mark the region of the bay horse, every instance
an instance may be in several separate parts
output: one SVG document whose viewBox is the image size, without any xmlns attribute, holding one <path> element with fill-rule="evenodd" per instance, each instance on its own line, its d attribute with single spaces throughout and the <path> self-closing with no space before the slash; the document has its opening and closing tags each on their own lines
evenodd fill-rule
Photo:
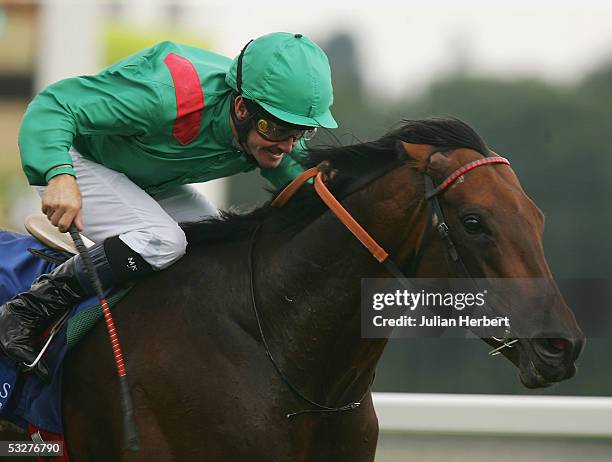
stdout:
<svg viewBox="0 0 612 462">
<path fill-rule="evenodd" d="M 125 354 L 141 442 L 138 454 L 122 450 L 119 391 L 105 328 L 101 323 L 68 355 L 65 365 L 63 403 L 65 434 L 71 461 L 180 461 L 267 462 L 374 461 L 379 426 L 371 398 L 372 375 L 388 340 L 360 337 L 360 279 L 391 277 L 386 268 L 373 258 L 324 205 L 307 182 L 281 209 L 267 204 L 245 215 L 227 213 L 219 220 L 185 225 L 189 248 L 186 256 L 171 268 L 150 277 L 135 287 L 113 312 Z M 380 139 L 347 147 L 312 148 L 303 162 L 308 168 L 326 161 L 333 171 L 326 184 L 349 212 L 392 257 L 394 262 L 410 277 L 457 277 L 446 240 L 436 235 L 424 189 L 428 176 L 436 186 L 461 166 L 493 155 L 474 129 L 458 119 L 433 119 L 405 121 Z M 438 197 L 453 245 L 472 278 L 553 278 L 542 248 L 543 214 L 526 194 L 509 165 L 491 163 L 462 175 Z M 555 285 L 554 295 L 530 304 L 531 294 L 517 294 L 522 303 L 504 305 L 525 322 L 512 326 L 517 345 L 499 350 L 518 368 L 520 380 L 529 388 L 540 387 L 572 377 L 585 338 Z M 543 318 L 554 328 L 554 337 L 541 329 Z M 484 341 L 499 347 L 499 341 L 488 337 Z"/>
</svg>

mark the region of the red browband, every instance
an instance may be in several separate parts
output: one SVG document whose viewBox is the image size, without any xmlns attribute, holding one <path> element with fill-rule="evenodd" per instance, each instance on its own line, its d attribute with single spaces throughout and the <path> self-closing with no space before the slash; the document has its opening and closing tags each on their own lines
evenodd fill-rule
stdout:
<svg viewBox="0 0 612 462">
<path fill-rule="evenodd" d="M 509 165 L 511 164 L 505 157 L 498 156 L 475 160 L 463 166 L 452 173 L 438 186 L 427 194 L 425 198 L 429 199 L 438 194 L 446 189 L 459 178 L 469 171 L 481 166 L 489 164 L 498 163 Z"/>
</svg>

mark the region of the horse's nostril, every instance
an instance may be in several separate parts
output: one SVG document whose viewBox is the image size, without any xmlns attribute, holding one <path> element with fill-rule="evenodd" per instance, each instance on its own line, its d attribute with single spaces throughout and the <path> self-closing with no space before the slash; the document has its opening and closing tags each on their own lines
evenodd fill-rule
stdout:
<svg viewBox="0 0 612 462">
<path fill-rule="evenodd" d="M 570 340 L 562 338 L 541 338 L 535 341 L 536 349 L 542 357 L 548 357 L 552 359 L 553 357 L 557 358 L 571 354 L 572 344 Z"/>
<path fill-rule="evenodd" d="M 560 338 L 555 338 L 551 339 L 547 339 L 550 346 L 552 351 L 556 350 L 560 352 L 567 350 L 570 346 L 568 341 L 564 339 Z"/>
</svg>

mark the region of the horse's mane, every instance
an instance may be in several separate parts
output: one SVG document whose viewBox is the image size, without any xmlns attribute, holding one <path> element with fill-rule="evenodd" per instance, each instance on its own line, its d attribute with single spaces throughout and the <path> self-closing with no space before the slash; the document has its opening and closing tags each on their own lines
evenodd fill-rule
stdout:
<svg viewBox="0 0 612 462">
<path fill-rule="evenodd" d="M 397 144 L 399 140 L 410 143 L 432 145 L 441 152 L 461 148 L 471 148 L 486 156 L 490 154 L 483 139 L 466 123 L 456 118 L 429 118 L 420 120 L 404 120 L 399 125 L 377 140 L 348 146 L 309 148 L 303 156 L 297 159 L 305 168 L 313 167 L 324 161 L 329 161 L 334 169 L 338 170 L 337 178 L 326 184 L 334 192 L 343 191 L 361 177 L 397 162 L 398 157 Z M 220 218 L 181 224 L 186 234 L 190 246 L 219 239 L 232 239 L 250 234 L 256 226 L 273 219 L 276 231 L 285 231 L 297 223 L 305 223 L 313 220 L 326 209 L 310 184 L 305 184 L 282 209 L 270 206 L 271 200 L 262 206 L 248 213 L 239 213 L 228 211 L 221 212 Z"/>
</svg>

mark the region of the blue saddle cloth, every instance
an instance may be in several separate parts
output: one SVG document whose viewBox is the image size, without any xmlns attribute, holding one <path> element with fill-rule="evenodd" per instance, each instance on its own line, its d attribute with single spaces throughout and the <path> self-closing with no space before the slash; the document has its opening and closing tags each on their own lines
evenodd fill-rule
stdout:
<svg viewBox="0 0 612 462">
<path fill-rule="evenodd" d="M 0 351 L 0 419 L 10 421 L 24 428 L 30 423 L 37 427 L 56 434 L 63 434 L 61 408 L 62 361 L 71 344 L 67 339 L 69 322 L 66 322 L 50 345 L 45 357 L 48 363 L 52 376 L 51 384 L 45 384 L 33 374 L 20 372 L 13 361 L 9 359 Z M 32 248 L 53 254 L 53 251 L 32 237 L 7 231 L 0 231 L 0 306 L 17 294 L 28 290 L 35 279 L 42 274 L 48 273 L 55 268 L 55 264 L 33 256 L 27 249 Z M 91 297 L 73 309 L 71 317 L 95 307 L 101 313 L 97 298 Z"/>
</svg>

